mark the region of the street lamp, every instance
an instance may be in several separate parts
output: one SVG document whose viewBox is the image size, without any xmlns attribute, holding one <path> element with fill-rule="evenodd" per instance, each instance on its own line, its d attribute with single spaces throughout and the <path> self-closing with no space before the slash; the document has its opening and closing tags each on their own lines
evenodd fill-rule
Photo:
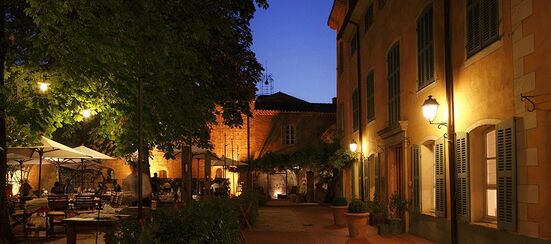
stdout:
<svg viewBox="0 0 551 244">
<path fill-rule="evenodd" d="M 433 95 L 429 95 L 427 99 L 423 102 L 422 109 L 423 115 L 425 118 L 429 123 L 429 124 L 433 124 L 437 125 L 439 130 L 442 126 L 447 126 L 447 122 L 433 122 L 436 117 L 439 105 L 439 103 L 431 96 Z"/>
<path fill-rule="evenodd" d="M 38 82 L 39 88 L 40 91 L 42 92 L 46 92 L 48 89 L 50 84 L 45 82 Z"/>
<path fill-rule="evenodd" d="M 355 141 L 354 139 L 350 144 L 349 146 L 350 150 L 351 151 L 355 153 L 357 150 L 358 146 Z"/>
<path fill-rule="evenodd" d="M 86 119 L 90 117 L 91 115 L 91 111 L 90 109 L 86 109 L 82 111 L 82 116 Z"/>
</svg>

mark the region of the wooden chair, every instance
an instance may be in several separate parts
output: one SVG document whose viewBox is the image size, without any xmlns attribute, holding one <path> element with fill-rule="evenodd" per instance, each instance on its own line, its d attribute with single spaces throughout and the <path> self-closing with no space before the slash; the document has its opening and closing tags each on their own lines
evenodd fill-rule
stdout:
<svg viewBox="0 0 551 244">
<path fill-rule="evenodd" d="M 110 205 L 113 207 L 119 207 L 122 203 L 122 194 L 118 193 L 119 194 L 115 194 L 111 195 Z"/>
<path fill-rule="evenodd" d="M 76 197 L 75 195 L 75 200 L 74 204 L 75 208 L 77 211 L 90 210 L 94 210 L 98 201 L 95 200 L 95 196 L 91 195 L 77 195 Z"/>
<path fill-rule="evenodd" d="M 51 235 L 55 234 L 54 229 L 55 225 L 59 225 L 64 226 L 64 225 L 60 219 L 67 218 L 66 212 L 68 205 L 68 195 L 48 195 L 48 211 L 46 215 L 48 222 L 47 238 Z"/>
</svg>

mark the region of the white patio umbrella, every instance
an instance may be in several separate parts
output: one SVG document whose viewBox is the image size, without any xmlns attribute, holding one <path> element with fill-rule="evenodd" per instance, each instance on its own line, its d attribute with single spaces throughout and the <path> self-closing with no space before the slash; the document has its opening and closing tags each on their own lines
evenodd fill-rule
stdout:
<svg viewBox="0 0 551 244">
<path fill-rule="evenodd" d="M 8 153 L 12 153 L 22 155 L 34 159 L 38 159 L 39 163 L 38 195 L 40 198 L 41 194 L 41 167 L 43 163 L 43 158 L 70 158 L 85 157 L 89 157 L 89 156 L 62 144 L 42 136 L 40 145 L 27 147 L 16 147 L 8 148 Z"/>
<path fill-rule="evenodd" d="M 88 168 L 90 168 L 100 170 L 104 168 L 109 168 L 102 166 L 99 162 L 99 160 L 108 160 L 115 159 L 111 157 L 95 150 L 89 148 L 83 145 L 78 147 L 72 148 L 82 153 L 90 156 L 91 158 L 86 159 L 82 158 L 80 158 L 80 164 L 77 168 L 81 170 L 81 185 L 83 188 L 84 184 L 84 171 Z"/>
</svg>

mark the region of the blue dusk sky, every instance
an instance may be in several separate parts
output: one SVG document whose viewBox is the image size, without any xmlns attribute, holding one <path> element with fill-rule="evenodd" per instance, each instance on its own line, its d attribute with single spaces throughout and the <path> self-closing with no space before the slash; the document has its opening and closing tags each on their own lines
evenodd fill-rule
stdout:
<svg viewBox="0 0 551 244">
<path fill-rule="evenodd" d="M 330 103 L 332 97 L 336 97 L 336 49 L 335 45 L 336 33 L 328 27 L 327 21 L 332 5 L 333 0 L 269 0 L 270 7 L 266 10 L 258 9 L 251 23 L 251 27 L 253 34 L 253 50 L 257 56 L 257 60 L 272 74 L 274 81 L 274 93 L 280 91 L 310 102 L 317 102 Z"/>
</svg>

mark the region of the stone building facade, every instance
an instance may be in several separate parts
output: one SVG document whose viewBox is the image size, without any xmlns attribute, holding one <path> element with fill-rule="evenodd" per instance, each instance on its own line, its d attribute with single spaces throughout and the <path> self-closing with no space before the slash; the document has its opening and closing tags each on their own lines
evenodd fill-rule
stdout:
<svg viewBox="0 0 551 244">
<path fill-rule="evenodd" d="M 251 160 L 258 158 L 269 152 L 278 153 L 287 153 L 306 146 L 317 146 L 325 141 L 330 142 L 334 136 L 335 126 L 335 106 L 331 103 L 310 103 L 280 92 L 270 95 L 260 95 L 253 104 L 253 116 L 248 119 L 244 117 L 242 126 L 231 128 L 223 124 L 221 120 L 212 127 L 210 140 L 214 148 L 212 152 L 217 156 L 244 162 L 248 162 L 248 142 L 250 146 L 250 156 Z M 182 172 L 180 155 L 174 159 L 165 159 L 162 152 L 154 151 L 150 163 L 151 175 L 155 172 L 168 178 L 181 178 Z M 286 185 L 282 181 L 282 174 L 275 174 L 271 176 L 263 174 L 257 174 L 255 184 L 262 186 L 267 193 L 273 197 L 285 192 Z M 122 159 L 118 159 L 104 162 L 104 165 L 113 169 L 117 179 L 123 179 L 130 173 L 130 169 Z M 225 174 L 236 187 L 240 175 L 228 171 L 222 172 L 222 166 L 212 166 L 207 174 L 211 179 Z M 205 159 L 195 159 L 192 163 L 192 172 L 193 178 L 205 179 Z M 232 188 L 232 193 L 238 192 L 239 188 Z M 289 181 L 293 180 L 292 176 L 288 176 Z"/>
<path fill-rule="evenodd" d="M 450 0 L 451 70 L 454 84 L 455 126 L 456 135 L 457 198 L 460 243 L 538 243 L 551 240 L 551 181 L 551 151 L 549 147 L 551 136 L 551 86 L 548 81 L 551 77 L 551 30 L 550 25 L 551 2 L 542 0 Z M 348 198 L 361 197 L 372 200 L 376 197 L 385 202 L 394 193 L 412 202 L 408 213 L 404 216 L 407 231 L 440 243 L 448 243 L 450 232 L 450 178 L 447 155 L 446 128 L 430 124 L 423 116 L 422 105 L 431 95 L 440 105 L 435 122 L 447 122 L 444 26 L 444 1 L 368 0 L 335 0 L 327 24 L 337 32 L 337 111 L 338 131 L 343 134 L 341 144 L 346 147 L 353 141 L 358 142 L 363 159 L 345 172 L 343 187 Z"/>
</svg>

